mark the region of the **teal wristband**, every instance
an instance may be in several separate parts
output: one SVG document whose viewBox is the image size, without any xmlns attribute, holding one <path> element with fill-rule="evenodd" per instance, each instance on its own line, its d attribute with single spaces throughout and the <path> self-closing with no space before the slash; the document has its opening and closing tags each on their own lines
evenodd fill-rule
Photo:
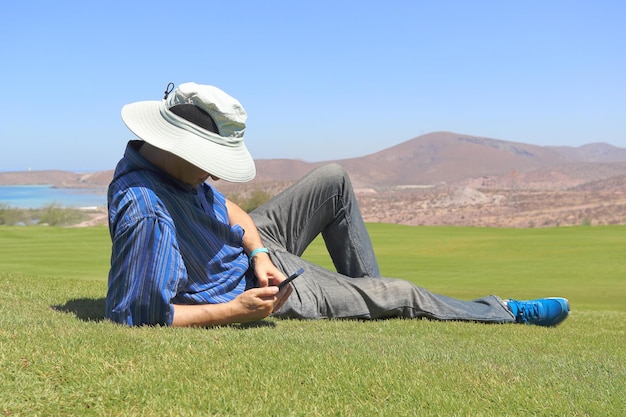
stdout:
<svg viewBox="0 0 626 417">
<path fill-rule="evenodd" d="M 269 251 L 267 248 L 263 247 L 262 247 L 254 250 L 253 250 L 249 256 L 250 264 L 252 264 L 253 260 L 254 257 L 259 253 L 268 253 L 269 255 Z"/>
</svg>

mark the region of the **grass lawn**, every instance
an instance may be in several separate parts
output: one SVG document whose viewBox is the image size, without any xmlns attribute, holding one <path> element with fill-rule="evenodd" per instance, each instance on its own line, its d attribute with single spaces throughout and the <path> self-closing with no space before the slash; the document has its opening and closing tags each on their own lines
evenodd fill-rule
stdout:
<svg viewBox="0 0 626 417">
<path fill-rule="evenodd" d="M 491 293 L 506 297 L 525 298 L 555 295 L 569 297 L 573 310 L 569 319 L 557 328 L 413 320 L 357 321 L 285 321 L 268 319 L 252 325 L 208 329 L 126 328 L 103 319 L 110 245 L 107 228 L 0 227 L 0 412 L 5 415 L 175 415 L 268 415 L 337 416 L 472 415 L 622 416 L 626 411 L 626 230 L 625 226 L 536 229 L 506 229 L 369 225 L 383 275 L 408 279 L 435 292 L 470 300 Z M 317 240 L 304 256 L 329 266 L 322 243 Z"/>
</svg>

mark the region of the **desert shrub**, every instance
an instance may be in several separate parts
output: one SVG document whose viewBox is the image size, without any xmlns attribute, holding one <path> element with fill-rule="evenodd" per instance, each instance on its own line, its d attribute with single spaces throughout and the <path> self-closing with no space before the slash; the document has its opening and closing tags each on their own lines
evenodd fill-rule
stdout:
<svg viewBox="0 0 626 417">
<path fill-rule="evenodd" d="M 75 224 L 84 220 L 89 216 L 83 211 L 78 209 L 63 207 L 57 204 L 50 204 L 39 209 L 25 209 L 12 207 L 4 203 L 0 203 L 0 225 L 14 226 L 15 225 L 31 225 L 35 224 L 55 226 L 66 226 Z"/>
<path fill-rule="evenodd" d="M 228 198 L 232 201 L 238 205 L 244 210 L 249 213 L 266 202 L 272 197 L 271 194 L 263 190 L 255 190 L 250 193 L 248 197 L 243 197 L 239 195 L 230 195 Z"/>
<path fill-rule="evenodd" d="M 14 225 L 24 223 L 27 221 L 27 217 L 23 209 L 19 209 L 12 207 L 5 203 L 0 203 L 0 225 Z"/>
<path fill-rule="evenodd" d="M 37 210 L 38 224 L 46 224 L 52 226 L 64 226 L 78 223 L 86 218 L 85 213 L 77 209 L 63 207 L 53 203 L 45 206 L 41 209 Z"/>
</svg>

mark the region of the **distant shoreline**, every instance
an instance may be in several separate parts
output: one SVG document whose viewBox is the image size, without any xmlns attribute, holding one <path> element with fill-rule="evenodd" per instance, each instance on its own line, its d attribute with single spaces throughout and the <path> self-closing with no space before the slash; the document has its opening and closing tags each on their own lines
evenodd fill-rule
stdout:
<svg viewBox="0 0 626 417">
<path fill-rule="evenodd" d="M 58 188 L 67 188 L 106 189 L 111 181 L 113 176 L 113 170 L 90 172 L 92 173 L 80 173 L 58 170 L 48 170 L 44 171 L 1 172 L 0 173 L 0 186 L 4 185 L 7 186 L 12 185 L 21 186 L 40 185 L 44 186 L 48 185 Z"/>
</svg>

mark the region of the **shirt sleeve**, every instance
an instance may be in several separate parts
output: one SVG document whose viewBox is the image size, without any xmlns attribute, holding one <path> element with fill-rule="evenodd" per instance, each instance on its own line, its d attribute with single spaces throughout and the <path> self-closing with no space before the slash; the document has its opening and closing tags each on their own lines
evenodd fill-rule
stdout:
<svg viewBox="0 0 626 417">
<path fill-rule="evenodd" d="M 112 240 L 112 248 L 111 269 L 109 275 L 109 288 L 107 296 L 107 317 L 113 321 L 129 325 L 172 325 L 174 311 L 171 300 L 175 297 L 178 287 L 182 281 L 186 280 L 187 274 L 178 245 L 173 225 L 156 216 L 140 217 L 126 225 L 115 233 Z"/>
</svg>

